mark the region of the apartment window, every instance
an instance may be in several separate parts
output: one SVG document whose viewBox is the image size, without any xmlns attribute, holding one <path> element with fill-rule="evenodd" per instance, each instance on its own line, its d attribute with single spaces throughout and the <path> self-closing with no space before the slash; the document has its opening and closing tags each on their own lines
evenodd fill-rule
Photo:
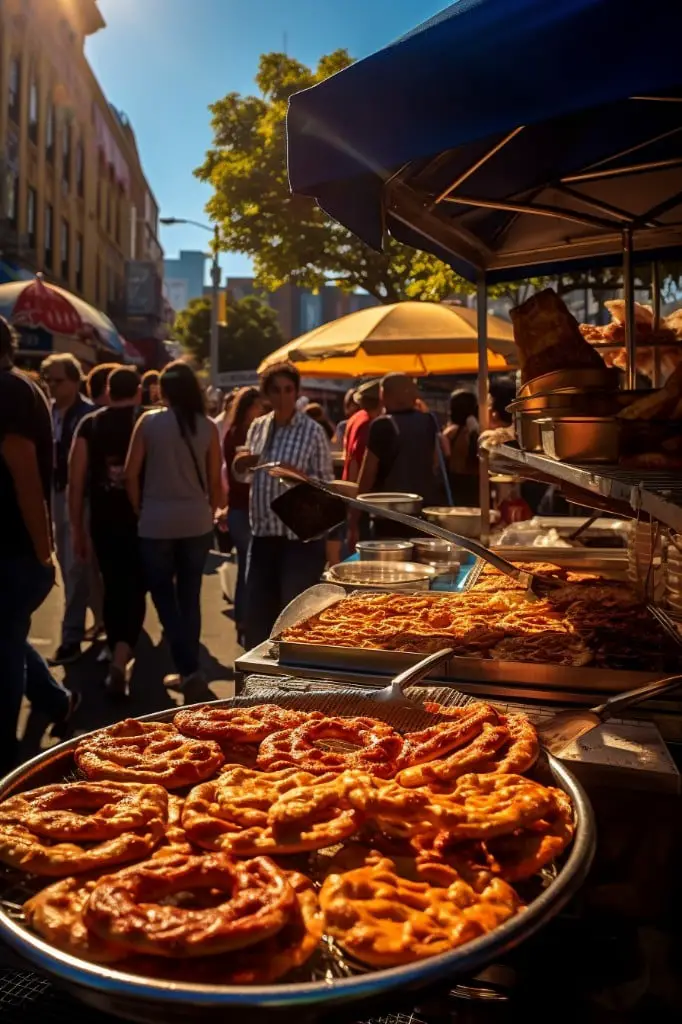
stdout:
<svg viewBox="0 0 682 1024">
<path fill-rule="evenodd" d="M 79 197 L 83 197 L 84 193 L 84 151 L 82 139 L 79 138 L 76 147 L 76 183 L 77 193 Z"/>
<path fill-rule="evenodd" d="M 76 237 L 75 256 L 76 289 L 79 293 L 83 291 L 83 235 L 78 233 Z"/>
<path fill-rule="evenodd" d="M 29 186 L 27 190 L 27 232 L 29 249 L 35 250 L 36 246 L 36 220 L 37 194 L 35 189 Z"/>
<path fill-rule="evenodd" d="M 39 98 L 38 93 L 38 86 L 35 71 L 32 71 L 29 87 L 29 109 L 28 132 L 30 141 L 37 145 L 38 143 Z"/>
<path fill-rule="evenodd" d="M 13 56 L 10 62 L 9 73 L 8 105 L 9 115 L 12 120 L 18 124 L 20 119 L 21 107 L 21 59 L 17 56 Z"/>
<path fill-rule="evenodd" d="M 113 198 L 110 194 L 108 183 L 106 186 L 105 198 L 106 210 L 106 228 L 107 234 L 111 234 L 112 226 L 112 212 Z"/>
<path fill-rule="evenodd" d="M 71 130 L 69 125 L 64 125 L 62 140 L 62 179 L 65 185 L 69 186 L 71 182 Z"/>
<path fill-rule="evenodd" d="M 54 212 L 52 204 L 46 203 L 45 208 L 44 255 L 44 262 L 47 269 L 51 272 L 53 268 L 54 256 Z"/>
<path fill-rule="evenodd" d="M 122 192 L 114 199 L 115 205 L 114 215 L 115 217 L 115 237 L 116 243 L 120 245 L 122 234 L 122 220 L 124 212 L 122 197 Z"/>
<path fill-rule="evenodd" d="M 17 227 L 18 219 L 18 177 L 15 172 L 10 170 L 7 174 L 6 181 L 6 215 L 12 227 Z"/>
<path fill-rule="evenodd" d="M 54 104 L 50 98 L 47 106 L 45 138 L 46 146 L 46 158 L 49 164 L 54 163 L 55 149 L 56 125 L 56 116 Z"/>
<path fill-rule="evenodd" d="M 62 219 L 60 233 L 60 270 L 61 278 L 67 283 L 69 279 L 69 226 L 67 221 Z"/>
</svg>

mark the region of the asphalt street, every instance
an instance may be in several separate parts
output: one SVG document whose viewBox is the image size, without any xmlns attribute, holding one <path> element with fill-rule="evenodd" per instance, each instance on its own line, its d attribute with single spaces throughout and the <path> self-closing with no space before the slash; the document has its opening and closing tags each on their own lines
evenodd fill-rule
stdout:
<svg viewBox="0 0 682 1024">
<path fill-rule="evenodd" d="M 155 610 L 149 598 L 143 634 L 138 644 L 136 661 L 131 681 L 131 696 L 126 702 L 114 701 L 106 694 L 103 686 L 107 665 L 96 661 L 104 643 L 84 644 L 82 658 L 71 665 L 54 669 L 55 676 L 70 688 L 82 693 L 82 702 L 73 721 L 76 734 L 111 724 L 123 718 L 138 716 L 185 703 L 227 697 L 233 694 L 233 661 L 242 650 L 237 644 L 231 605 L 224 599 L 217 570 L 219 562 L 211 556 L 205 572 L 202 593 L 202 639 L 201 666 L 206 675 L 207 686 L 193 689 L 192 693 L 184 696 L 164 688 L 163 677 L 174 670 Z M 33 618 L 30 637 L 32 643 L 47 658 L 54 652 L 59 643 L 64 591 L 59 583 Z M 50 744 L 45 722 L 30 713 L 26 704 L 20 725 L 23 734 L 22 760 Z M 230 577 L 235 569 L 230 566 Z"/>
</svg>

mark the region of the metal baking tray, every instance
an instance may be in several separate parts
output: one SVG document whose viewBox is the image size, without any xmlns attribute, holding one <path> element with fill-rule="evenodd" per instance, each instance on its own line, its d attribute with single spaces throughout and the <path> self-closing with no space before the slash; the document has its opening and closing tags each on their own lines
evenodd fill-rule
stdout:
<svg viewBox="0 0 682 1024">
<path fill-rule="evenodd" d="M 534 775 L 567 791 L 573 802 L 576 828 L 573 843 L 544 888 L 530 896 L 525 910 L 493 932 L 446 954 L 391 969 L 373 970 L 350 964 L 345 957 L 333 954 L 332 945 L 323 943 L 318 960 L 306 972 L 305 980 L 260 986 L 222 986 L 163 981 L 84 961 L 60 951 L 28 929 L 20 909 L 25 900 L 52 879 L 33 879 L 14 870 L 0 867 L 0 938 L 37 969 L 53 977 L 60 986 L 96 1010 L 147 1024 L 166 1022 L 225 1021 L 229 1012 L 249 1011 L 250 1018 L 272 1020 L 274 1012 L 290 1021 L 293 1007 L 318 1012 L 329 1006 L 379 997 L 397 989 L 414 990 L 428 986 L 441 978 L 451 979 L 474 972 L 525 940 L 557 914 L 577 891 L 587 876 L 596 846 L 594 817 L 588 799 L 572 773 L 560 762 L 548 756 L 542 758 Z M 74 777 L 73 754 L 78 738 L 50 750 L 25 764 L 0 783 L 0 800 L 27 789 Z M 294 693 L 273 698 L 282 706 L 326 710 L 331 699 L 338 710 L 340 694 Z M 345 714 L 365 713 L 395 723 L 395 710 L 363 699 L 356 694 L 348 694 Z M 217 701 L 214 706 L 242 706 L 263 703 L 263 695 Z M 167 721 L 173 718 L 177 708 L 142 717 L 142 721 Z M 414 714 L 415 724 L 424 714 Z"/>
<path fill-rule="evenodd" d="M 630 523 L 625 521 L 600 518 L 582 534 L 583 545 L 574 547 L 540 547 L 533 544 L 534 539 L 552 529 L 556 530 L 560 537 L 567 536 L 585 522 L 585 517 L 538 517 L 508 526 L 492 545 L 495 550 L 511 560 L 529 562 L 549 562 L 574 571 L 584 571 L 598 573 L 608 578 L 618 578 L 627 571 L 627 546 Z M 600 546 L 607 537 L 613 542 L 608 545 Z"/>
<path fill-rule="evenodd" d="M 639 671 L 582 667 L 574 667 L 516 662 L 505 662 L 455 656 L 442 664 L 433 678 L 439 681 L 514 686 L 518 684 L 545 690 L 585 690 L 603 694 L 621 692 L 660 678 L 660 671 Z M 364 674 L 392 676 L 418 662 L 423 655 L 405 652 L 281 641 L 272 638 L 272 652 L 280 665 L 295 668 L 312 668 L 328 672 L 341 671 L 354 674 L 360 677 Z M 483 563 L 479 562 L 473 568 L 466 581 L 464 591 L 468 590 L 478 579 Z M 308 606 L 305 619 L 317 613 L 313 606 Z M 319 610 L 330 605 L 328 600 Z"/>
<path fill-rule="evenodd" d="M 628 563 L 627 551 L 623 549 L 600 549 L 557 547 L 517 546 L 506 546 L 495 542 L 492 547 L 504 557 L 514 561 L 527 562 L 549 562 L 572 571 L 593 572 L 612 579 L 622 577 L 626 574 Z"/>
</svg>

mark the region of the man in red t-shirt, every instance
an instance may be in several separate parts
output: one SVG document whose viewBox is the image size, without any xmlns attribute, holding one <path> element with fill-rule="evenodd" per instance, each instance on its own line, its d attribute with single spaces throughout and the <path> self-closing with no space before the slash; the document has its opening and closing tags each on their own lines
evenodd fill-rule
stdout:
<svg viewBox="0 0 682 1024">
<path fill-rule="evenodd" d="M 353 482 L 357 482 L 365 453 L 369 434 L 370 424 L 381 412 L 380 391 L 380 380 L 374 380 L 364 384 L 354 393 L 354 401 L 360 406 L 359 411 L 352 415 L 347 423 L 345 434 L 344 449 L 344 465 L 342 479 Z"/>
</svg>

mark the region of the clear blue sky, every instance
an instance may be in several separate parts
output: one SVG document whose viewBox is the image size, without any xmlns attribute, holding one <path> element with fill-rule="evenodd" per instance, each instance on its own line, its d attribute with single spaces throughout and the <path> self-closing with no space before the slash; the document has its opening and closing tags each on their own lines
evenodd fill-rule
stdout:
<svg viewBox="0 0 682 1024">
<path fill-rule="evenodd" d="M 344 46 L 356 58 L 375 51 L 448 5 L 449 0 L 98 0 L 108 26 L 89 40 L 86 53 L 110 101 L 128 115 L 134 128 L 147 177 L 159 203 L 161 215 L 206 220 L 204 206 L 211 192 L 191 174 L 212 142 L 207 105 L 230 91 L 250 93 L 260 53 L 283 49 L 304 63 L 313 64 L 323 54 Z M 167 255 L 174 256 L 179 249 L 203 249 L 208 239 L 200 229 L 180 226 L 163 228 L 161 240 Z M 251 273 L 248 260 L 238 254 L 228 254 L 221 259 L 225 273 L 236 275 Z"/>
</svg>

